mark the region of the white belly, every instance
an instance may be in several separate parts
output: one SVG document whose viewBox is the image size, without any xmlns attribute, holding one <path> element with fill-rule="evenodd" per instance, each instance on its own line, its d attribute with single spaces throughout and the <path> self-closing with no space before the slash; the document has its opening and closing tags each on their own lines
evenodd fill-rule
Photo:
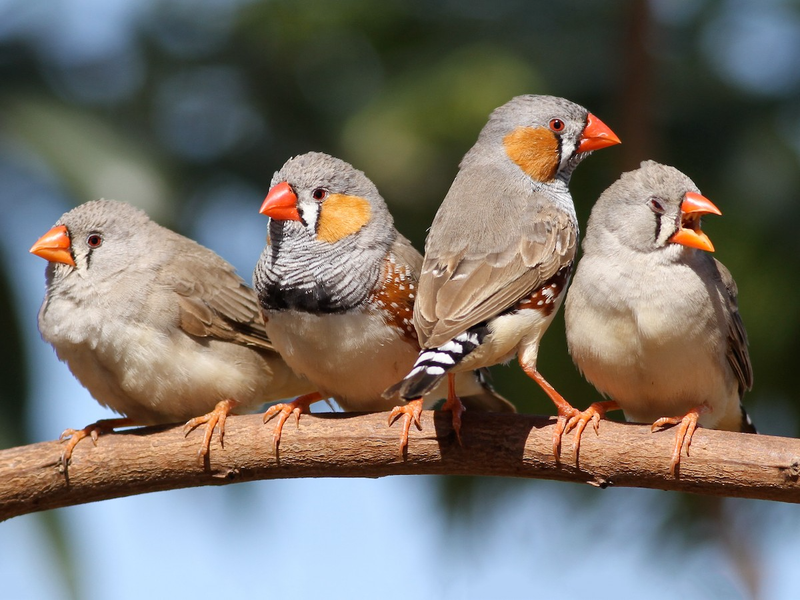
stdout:
<svg viewBox="0 0 800 600">
<path fill-rule="evenodd" d="M 494 318 L 489 323 L 489 333 L 479 348 L 474 351 L 457 367 L 457 371 L 482 368 L 509 361 L 518 354 L 521 362 L 535 369 L 541 339 L 558 311 L 564 296 L 563 292 L 554 302 L 552 312 L 547 316 L 536 310 L 526 309 Z"/>
<path fill-rule="evenodd" d="M 323 394 L 333 397 L 347 411 L 378 411 L 391 409 L 397 402 L 381 398 L 381 392 L 404 377 L 411 368 L 417 356 L 417 350 L 401 338 L 399 331 L 386 325 L 379 315 L 367 312 L 317 315 L 298 311 L 268 311 L 267 332 L 274 344 L 286 361 L 295 371 L 314 383 Z"/>
<path fill-rule="evenodd" d="M 266 402 L 312 391 L 311 385 L 295 377 L 277 354 L 263 354 L 246 347 L 215 340 L 198 341 L 177 330 L 167 333 L 136 323 L 87 321 L 68 328 L 50 327 L 46 340 L 54 346 L 59 357 L 99 403 L 142 424 L 177 423 L 208 412 L 222 399 L 232 398 L 241 403 L 235 411 L 244 412 Z M 72 310 L 68 317 L 58 314 L 57 307 L 45 316 L 49 319 L 78 318 L 81 312 Z"/>
<path fill-rule="evenodd" d="M 624 286 L 632 291 L 623 298 L 615 293 L 615 278 L 623 271 L 604 269 L 605 278 L 592 278 L 592 286 L 582 286 L 579 294 L 576 286 L 584 270 L 592 266 L 580 264 L 567 304 L 568 344 L 573 359 L 586 378 L 603 394 L 616 401 L 630 421 L 649 423 L 666 416 L 680 416 L 705 402 L 711 409 L 698 420 L 702 426 L 735 428 L 740 421 L 738 386 L 725 357 L 725 348 L 710 339 L 708 332 L 711 327 L 724 327 L 704 285 L 695 285 L 689 276 L 676 282 L 672 269 L 664 274 L 656 270 L 635 272 L 629 264 L 627 274 L 640 277 L 637 284 Z M 674 290 L 676 286 L 684 292 L 676 305 Z"/>
</svg>

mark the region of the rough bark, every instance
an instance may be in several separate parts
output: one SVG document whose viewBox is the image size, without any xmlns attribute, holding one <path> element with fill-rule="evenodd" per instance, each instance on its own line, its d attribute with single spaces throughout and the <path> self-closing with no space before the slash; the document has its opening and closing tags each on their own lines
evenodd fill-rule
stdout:
<svg viewBox="0 0 800 600">
<path fill-rule="evenodd" d="M 386 427 L 386 414 L 327 414 L 301 417 L 299 428 L 287 421 L 277 457 L 272 447 L 272 424 L 264 425 L 259 414 L 229 417 L 223 448 L 215 434 L 208 459 L 199 463 L 197 452 L 202 433 L 198 430 L 184 437 L 181 427 L 151 427 L 100 436 L 96 447 L 87 439 L 77 445 L 67 475 L 59 468 L 60 443 L 44 442 L 0 451 L 0 520 L 36 511 L 149 492 L 205 485 L 219 485 L 252 480 L 309 477 L 379 477 L 391 475 L 438 474 L 541 478 L 586 483 L 598 486 L 629 486 L 800 503 L 800 440 L 697 429 L 689 457 L 683 456 L 677 478 L 668 474 L 674 435 L 672 429 L 651 434 L 648 426 L 602 421 L 599 436 L 589 427 L 584 433 L 577 462 L 572 434 L 564 439 L 560 465 L 552 455 L 553 419 L 526 415 L 465 414 L 462 431 L 463 447 L 459 446 L 451 430 L 449 413 L 423 412 L 421 433 L 412 428 L 408 453 L 404 458 L 399 454 L 399 426 Z"/>
</svg>

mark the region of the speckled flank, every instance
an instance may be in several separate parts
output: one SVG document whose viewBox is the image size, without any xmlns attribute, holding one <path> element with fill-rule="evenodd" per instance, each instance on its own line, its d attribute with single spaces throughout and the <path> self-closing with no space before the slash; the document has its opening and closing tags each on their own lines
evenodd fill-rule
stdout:
<svg viewBox="0 0 800 600">
<path fill-rule="evenodd" d="M 571 265 L 561 269 L 550 279 L 546 283 L 535 290 L 529 295 L 521 299 L 514 307 L 515 310 L 530 309 L 536 309 L 542 311 L 546 317 L 550 315 L 557 305 L 557 300 L 563 293 L 569 280 L 571 269 Z"/>
<path fill-rule="evenodd" d="M 413 324 L 413 307 L 416 294 L 416 279 L 408 265 L 404 264 L 399 264 L 394 254 L 390 253 L 385 260 L 381 279 L 378 286 L 367 302 L 373 305 L 383 312 L 388 323 L 402 332 L 404 340 L 418 349 L 417 334 Z"/>
<path fill-rule="evenodd" d="M 556 175 L 560 159 L 559 141 L 551 131 L 543 127 L 518 127 L 503 138 L 503 143 L 506 153 L 525 173 L 536 181 L 545 182 L 552 181 Z"/>
</svg>

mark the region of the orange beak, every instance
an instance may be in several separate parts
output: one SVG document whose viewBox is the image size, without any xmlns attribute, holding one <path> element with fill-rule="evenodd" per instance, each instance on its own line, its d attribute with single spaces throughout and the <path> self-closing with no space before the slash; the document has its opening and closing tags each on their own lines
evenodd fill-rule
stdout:
<svg viewBox="0 0 800 600">
<path fill-rule="evenodd" d="M 700 228 L 700 220 L 703 215 L 708 214 L 722 215 L 721 211 L 709 200 L 702 195 L 692 192 L 687 192 L 681 204 L 681 222 L 679 230 L 669 238 L 670 242 L 714 253 L 714 247 L 707 235 Z"/>
<path fill-rule="evenodd" d="M 297 197 L 290 185 L 285 181 L 274 186 L 269 192 L 261 206 L 259 212 L 273 219 L 280 220 L 288 220 L 301 221 L 297 206 Z"/>
<path fill-rule="evenodd" d="M 34 245 L 30 248 L 30 253 L 34 254 L 51 262 L 61 263 L 73 266 L 76 266 L 70 250 L 71 246 L 71 242 L 67 228 L 62 225 L 54 227 L 38 239 Z"/>
<path fill-rule="evenodd" d="M 620 139 L 616 135 L 612 130 L 599 119 L 591 113 L 589 113 L 586 126 L 580 139 L 578 148 L 578 152 L 584 152 L 598 150 L 610 146 L 621 143 Z"/>
</svg>

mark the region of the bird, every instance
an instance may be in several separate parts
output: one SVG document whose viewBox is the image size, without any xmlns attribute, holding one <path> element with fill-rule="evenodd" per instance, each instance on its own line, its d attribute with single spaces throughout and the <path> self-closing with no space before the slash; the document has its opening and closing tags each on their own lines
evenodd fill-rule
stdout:
<svg viewBox="0 0 800 600">
<path fill-rule="evenodd" d="M 316 400 L 332 396 L 344 411 L 386 412 L 397 404 L 382 397 L 384 388 L 399 380 L 412 365 L 420 349 L 411 317 L 422 256 L 396 228 L 388 208 L 375 185 L 364 173 L 341 159 L 319 152 L 309 152 L 289 159 L 275 174 L 259 212 L 269 217 L 267 242 L 254 271 L 253 280 L 270 338 L 289 366 L 317 386 L 317 392 L 282 405 L 272 405 L 265 415 L 265 421 L 278 415 L 273 442 L 278 445 L 284 421 L 293 413 L 296 419 Z M 513 413 L 514 406 L 492 390 L 481 373 L 465 372 L 454 383 L 471 409 Z M 447 395 L 447 391 L 433 390 L 426 398 L 426 408 Z M 406 427 L 401 437 L 401 453 L 407 448 L 408 431 Z M 453 428 L 459 434 L 460 420 L 454 415 Z"/>
<path fill-rule="evenodd" d="M 737 306 L 737 286 L 728 269 L 711 255 L 715 247 L 700 227 L 703 214 L 722 214 L 687 175 L 675 168 L 647 160 L 636 170 L 625 173 L 599 197 L 591 213 L 582 247 L 584 252 L 566 300 L 565 315 L 568 349 L 579 370 L 598 391 L 610 399 L 596 404 L 595 426 L 605 411 L 621 408 L 627 420 L 652 424 L 652 431 L 666 425 L 678 425 L 669 471 L 673 477 L 679 465 L 682 447 L 688 452 L 696 426 L 753 433 L 757 432 L 741 403 L 743 394 L 753 387 L 753 372 L 747 346 L 747 335 Z"/>
<path fill-rule="evenodd" d="M 125 426 L 164 424 L 188 420 L 186 433 L 201 425 L 207 426 L 198 456 L 205 457 L 216 425 L 222 444 L 227 413 L 244 411 L 271 401 L 310 392 L 310 383 L 295 374 L 278 355 L 266 334 L 255 293 L 236 273 L 234 268 L 211 250 L 152 221 L 145 212 L 123 202 L 102 199 L 86 202 L 65 213 L 31 248 L 30 252 L 47 260 L 45 296 L 37 317 L 40 334 L 95 399 L 124 417 L 102 420 L 79 430 L 67 429 L 60 438 L 68 441 L 60 458 L 65 470 L 78 442 Z"/>
<path fill-rule="evenodd" d="M 581 106 L 560 97 L 537 95 L 518 96 L 493 111 L 473 147 L 467 152 L 429 230 L 413 319 L 422 349 L 410 373 L 384 393 L 410 401 L 397 409 L 411 415 L 420 408 L 417 399 L 446 377 L 459 372 L 506 362 L 516 356 L 525 373 L 536 381 L 558 408 L 558 417 L 553 437 L 553 453 L 558 461 L 561 441 L 568 419 L 580 414 L 545 380 L 536 367 L 540 341 L 561 304 L 571 274 L 579 232 L 577 218 L 568 185 L 574 168 L 593 151 L 620 143 L 619 138 L 601 120 Z"/>
</svg>

